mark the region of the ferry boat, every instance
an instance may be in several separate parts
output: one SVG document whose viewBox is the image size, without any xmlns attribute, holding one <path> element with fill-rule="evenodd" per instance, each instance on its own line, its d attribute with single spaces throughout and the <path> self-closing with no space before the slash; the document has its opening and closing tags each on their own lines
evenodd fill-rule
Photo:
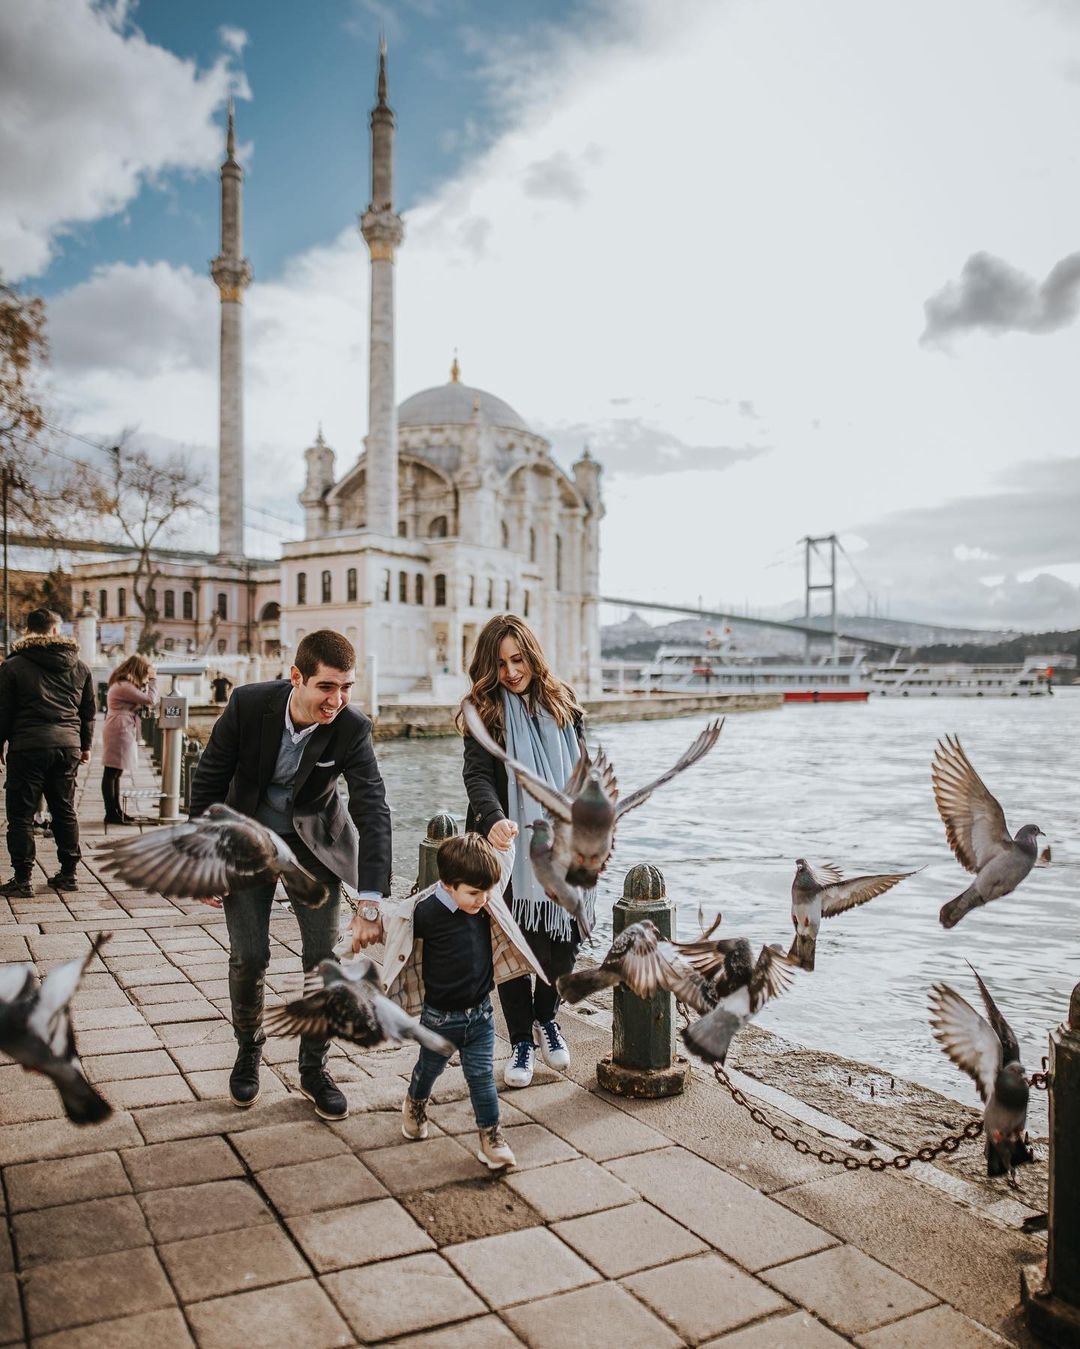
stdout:
<svg viewBox="0 0 1080 1349">
<path fill-rule="evenodd" d="M 1021 663 L 1008 664 L 930 663 L 893 663 L 869 667 L 865 674 L 875 695 L 898 697 L 1001 697 L 1042 696 L 1051 694 L 1054 665 L 1062 663 L 1060 658 L 1033 655 Z"/>
</svg>

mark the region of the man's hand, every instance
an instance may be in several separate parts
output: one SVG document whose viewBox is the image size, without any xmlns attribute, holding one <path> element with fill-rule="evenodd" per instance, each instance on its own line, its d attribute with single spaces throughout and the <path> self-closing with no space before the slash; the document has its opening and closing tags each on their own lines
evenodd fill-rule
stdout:
<svg viewBox="0 0 1080 1349">
<path fill-rule="evenodd" d="M 83 765 L 89 763 L 91 758 L 91 750 L 83 750 L 80 755 L 80 761 Z"/>
<path fill-rule="evenodd" d="M 518 833 L 518 827 L 514 821 L 505 818 L 493 825 L 487 836 L 487 841 L 498 850 L 505 851 Z"/>
<path fill-rule="evenodd" d="M 352 940 L 352 950 L 354 954 L 370 945 L 377 944 L 384 940 L 385 935 L 381 915 L 378 920 L 370 921 L 364 918 L 358 911 L 353 917 L 350 927 L 350 933 Z"/>
<path fill-rule="evenodd" d="M 198 897 L 198 902 L 212 908 L 223 909 L 223 898 L 218 896 Z"/>
</svg>

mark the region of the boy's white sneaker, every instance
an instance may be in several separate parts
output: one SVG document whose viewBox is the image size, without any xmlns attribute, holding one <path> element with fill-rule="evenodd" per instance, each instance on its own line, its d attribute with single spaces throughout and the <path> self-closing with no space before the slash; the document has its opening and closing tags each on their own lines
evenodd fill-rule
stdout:
<svg viewBox="0 0 1080 1349">
<path fill-rule="evenodd" d="M 426 1108 L 428 1103 L 427 1099 L 415 1100 L 407 1093 L 402 1105 L 402 1123 L 401 1130 L 404 1137 L 412 1141 L 421 1140 L 428 1138 L 428 1126 Z"/>
<path fill-rule="evenodd" d="M 546 1065 L 551 1068 L 563 1071 L 570 1066 L 570 1053 L 557 1022 L 553 1020 L 543 1023 L 534 1023 L 539 1040 L 540 1051 Z"/>
<path fill-rule="evenodd" d="M 513 1046 L 511 1057 L 507 1062 L 503 1074 L 505 1084 L 511 1087 L 520 1088 L 529 1086 L 533 1077 L 535 1062 L 535 1047 L 531 1041 L 521 1041 Z"/>
<path fill-rule="evenodd" d="M 506 1141 L 500 1123 L 479 1130 L 479 1147 L 477 1158 L 491 1170 L 507 1169 L 516 1165 L 515 1156 Z"/>
</svg>

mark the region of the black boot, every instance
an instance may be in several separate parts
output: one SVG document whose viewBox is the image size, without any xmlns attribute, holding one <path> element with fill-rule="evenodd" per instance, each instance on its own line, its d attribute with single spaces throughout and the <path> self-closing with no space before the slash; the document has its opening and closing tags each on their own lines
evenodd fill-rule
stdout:
<svg viewBox="0 0 1080 1349">
<path fill-rule="evenodd" d="M 11 898 L 33 898 L 34 894 L 33 885 L 29 875 L 17 874 L 11 880 L 0 886 L 0 897 Z"/>
<path fill-rule="evenodd" d="M 229 1080 L 229 1091 L 233 1104 L 240 1108 L 249 1108 L 257 1102 L 261 1094 L 260 1067 L 262 1050 L 261 1045 L 242 1045 L 239 1049 Z"/>
<path fill-rule="evenodd" d="M 106 769 L 102 782 L 102 791 L 105 808 L 105 824 L 132 824 L 134 820 L 122 810 L 120 802 L 120 772 Z"/>
<path fill-rule="evenodd" d="M 78 879 L 73 869 L 63 868 L 49 879 L 48 883 L 54 890 L 65 892 L 73 892 L 79 889 Z"/>
<path fill-rule="evenodd" d="M 313 1102 L 316 1114 L 323 1119 L 332 1121 L 348 1118 L 349 1110 L 347 1099 L 326 1069 L 329 1046 L 327 1042 L 302 1039 L 299 1057 L 300 1091 L 305 1097 Z"/>
</svg>

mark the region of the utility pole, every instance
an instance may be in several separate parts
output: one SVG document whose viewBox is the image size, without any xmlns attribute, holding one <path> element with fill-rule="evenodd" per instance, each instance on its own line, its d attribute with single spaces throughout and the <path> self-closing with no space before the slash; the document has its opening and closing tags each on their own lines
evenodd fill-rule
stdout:
<svg viewBox="0 0 1080 1349">
<path fill-rule="evenodd" d="M 832 641 L 832 659 L 834 664 L 838 662 L 839 644 L 837 621 L 837 589 L 836 585 L 838 537 L 834 534 L 827 536 L 806 536 L 802 541 L 805 546 L 805 592 L 804 617 L 809 620 L 811 613 L 812 594 L 821 591 L 829 591 Z M 814 556 L 821 558 L 820 544 L 829 544 L 829 580 L 824 582 L 814 582 L 812 560 Z M 809 656 L 812 639 L 808 633 L 805 640 L 807 658 Z"/>
</svg>

